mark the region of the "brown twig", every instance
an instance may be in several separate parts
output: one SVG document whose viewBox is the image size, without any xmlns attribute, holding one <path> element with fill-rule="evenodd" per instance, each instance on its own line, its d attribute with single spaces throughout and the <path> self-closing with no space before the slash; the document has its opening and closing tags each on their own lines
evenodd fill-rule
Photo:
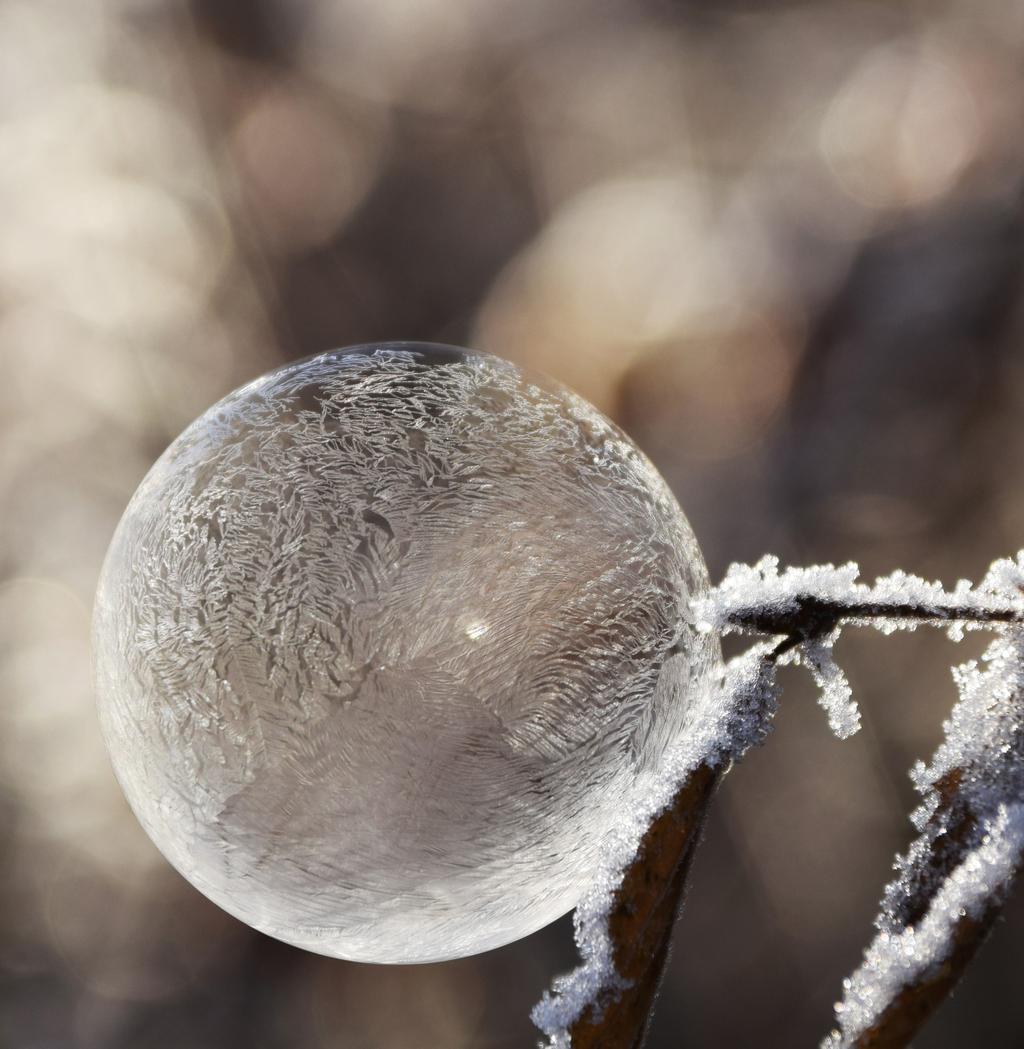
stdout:
<svg viewBox="0 0 1024 1049">
<path fill-rule="evenodd" d="M 868 1028 L 841 1044 L 851 1049 L 903 1049 L 953 990 L 991 930 L 1001 910 L 1003 899 L 997 895 L 989 898 L 980 914 L 962 914 L 955 923 L 947 956 L 912 980 L 894 997 Z M 907 928 L 915 927 L 928 913 L 942 885 L 980 838 L 978 817 L 964 799 L 961 788 L 964 770 L 957 769 L 946 775 L 937 786 L 941 801 L 925 829 L 922 841 L 925 845 L 908 880 L 908 892 L 904 898 L 897 901 L 894 916 Z"/>
<path fill-rule="evenodd" d="M 568 1029 L 573 1049 L 641 1049 L 668 955 L 672 929 L 684 895 L 686 879 L 710 800 L 725 769 L 705 762 L 688 776 L 668 808 L 650 825 L 613 898 L 607 926 L 614 962 L 623 986 L 602 991 Z M 764 665 L 772 665 L 800 646 L 832 637 L 840 625 L 888 622 L 1003 626 L 1024 623 L 1020 605 L 993 599 L 990 605 L 955 600 L 952 594 L 934 602 L 884 600 L 862 588 L 837 598 L 809 592 L 788 594 L 786 600 L 733 606 L 717 621 L 722 631 L 758 634 L 780 639 L 768 655 L 761 657 Z M 982 909 L 963 914 L 955 924 L 948 954 L 901 988 L 867 1031 L 840 1043 L 845 1049 L 901 1049 L 949 993 L 995 921 L 1002 901 L 1000 893 L 993 893 Z M 906 892 L 889 914 L 899 927 L 911 927 L 927 914 L 946 879 L 983 835 L 983 827 L 959 781 L 976 770 L 961 768 L 934 785 L 939 799 L 906 875 Z"/>
<path fill-rule="evenodd" d="M 826 636 L 842 622 L 854 623 L 887 620 L 917 621 L 922 623 L 941 624 L 963 622 L 985 625 L 998 625 L 1024 622 L 1021 612 L 1015 608 L 982 608 L 952 603 L 923 604 L 900 602 L 850 600 L 842 602 L 807 593 L 796 596 L 786 607 L 780 608 L 771 605 L 740 607 L 731 610 L 727 619 L 729 625 L 740 632 L 767 635 L 782 635 L 794 644 Z"/>
<path fill-rule="evenodd" d="M 619 994 L 588 1008 L 570 1029 L 573 1049 L 640 1049 L 668 955 L 672 929 L 682 901 L 686 879 L 708 807 L 722 772 L 702 764 L 687 778 L 670 805 L 647 829 L 636 857 L 616 893 L 609 923 L 617 972 L 629 983 Z"/>
<path fill-rule="evenodd" d="M 903 876 L 893 889 L 882 920 L 886 931 L 895 936 L 918 925 L 929 913 L 946 881 L 984 837 L 986 822 L 976 809 L 964 784 L 980 773 L 992 776 L 994 771 L 971 766 L 951 768 L 932 787 L 934 807 L 908 860 Z M 801 593 L 782 606 L 731 608 L 726 623 L 738 631 L 783 637 L 774 651 L 777 657 L 805 642 L 828 636 L 842 623 L 868 623 L 883 620 L 916 621 L 940 625 L 956 621 L 987 626 L 1020 624 L 1023 620 L 1018 606 L 982 608 L 952 602 L 929 604 L 855 599 L 839 601 Z M 953 924 L 946 953 L 906 982 L 865 1029 L 847 1036 L 835 1031 L 833 1044 L 849 1049 L 903 1049 L 953 989 L 989 933 L 1000 912 L 1007 885 L 991 893 L 977 913 L 962 913 Z M 1024 726 L 1024 697 L 1011 695 L 1006 715 Z M 1014 749 L 1020 751 L 1024 727 L 1020 728 Z M 1012 795 L 1014 787 L 1007 783 L 1003 788 Z M 1006 766 L 1007 755 L 998 759 Z"/>
<path fill-rule="evenodd" d="M 1024 649 L 1013 635 L 990 648 L 1004 660 L 980 675 L 974 667 L 960 683 L 962 693 L 944 743 L 918 785 L 924 791 L 926 820 L 918 826 L 922 833 L 898 865 L 899 877 L 888 888 L 877 924 L 883 945 L 889 937 L 917 939 L 929 923 L 947 923 L 944 934 L 885 1001 L 863 1008 L 864 999 L 857 985 L 862 972 L 873 980 L 872 947 L 846 991 L 859 1006 L 851 1017 L 846 1000 L 836 1009 L 840 1027 L 828 1039 L 829 1049 L 902 1049 L 955 987 L 995 922 L 1024 859 L 1019 829 L 1014 833 L 999 824 L 1012 808 L 1019 812 L 1024 790 L 1024 688 L 1022 684 Z M 998 877 L 990 873 L 983 878 L 969 864 L 987 845 L 1003 851 Z M 974 881 L 968 906 L 962 900 L 964 881 L 955 881 L 961 872 Z M 962 901 L 951 904 L 949 890 Z"/>
<path fill-rule="evenodd" d="M 908 985 L 896 996 L 871 1027 L 846 1045 L 851 1049 L 904 1049 L 938 1007 L 947 999 L 987 936 L 1001 909 L 1001 903 L 993 901 L 980 917 L 964 916 L 956 923 L 952 938 L 953 950 L 943 962 L 916 981 Z"/>
</svg>

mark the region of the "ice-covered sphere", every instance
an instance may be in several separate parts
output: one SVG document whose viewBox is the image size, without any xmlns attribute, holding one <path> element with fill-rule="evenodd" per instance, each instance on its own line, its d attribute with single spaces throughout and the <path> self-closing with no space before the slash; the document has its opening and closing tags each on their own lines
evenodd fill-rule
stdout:
<svg viewBox="0 0 1024 1049">
<path fill-rule="evenodd" d="M 157 462 L 131 501 L 111 544 L 98 593 L 93 630 L 102 727 L 119 780 L 144 829 L 183 875 L 225 910 L 274 937 L 323 954 L 363 961 L 406 963 L 446 959 L 496 947 L 535 931 L 576 905 L 641 767 L 656 761 L 682 724 L 688 700 L 719 660 L 717 642 L 693 630 L 687 602 L 706 591 L 706 571 L 688 524 L 661 477 L 621 431 L 571 392 L 492 356 L 431 345 L 392 343 L 340 350 L 282 368 L 230 394 L 186 430 Z"/>
</svg>

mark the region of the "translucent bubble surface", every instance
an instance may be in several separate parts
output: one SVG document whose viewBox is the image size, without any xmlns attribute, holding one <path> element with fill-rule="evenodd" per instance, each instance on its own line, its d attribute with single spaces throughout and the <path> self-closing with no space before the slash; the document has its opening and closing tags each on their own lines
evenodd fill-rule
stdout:
<svg viewBox="0 0 1024 1049">
<path fill-rule="evenodd" d="M 393 343 L 337 351 L 283 368 L 229 395 L 184 432 L 156 464 L 129 505 L 108 554 L 96 603 L 94 639 L 101 721 L 117 775 L 141 823 L 170 861 L 208 897 L 258 930 L 319 953 L 378 963 L 441 960 L 492 948 L 528 934 L 574 907 L 639 770 L 658 758 L 681 724 L 688 697 L 718 661 L 717 641 L 692 629 L 687 602 L 707 590 L 705 567 L 684 516 L 651 464 L 622 433 L 577 396 L 491 356 L 424 344 Z"/>
</svg>

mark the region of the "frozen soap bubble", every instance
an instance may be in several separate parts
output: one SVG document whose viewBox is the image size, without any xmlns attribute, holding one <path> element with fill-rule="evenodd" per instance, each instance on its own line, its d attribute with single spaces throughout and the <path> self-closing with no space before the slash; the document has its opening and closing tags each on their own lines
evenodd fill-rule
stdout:
<svg viewBox="0 0 1024 1049">
<path fill-rule="evenodd" d="M 416 343 L 389 343 L 328 353 L 275 371 L 229 395 L 185 431 L 158 461 L 131 501 L 111 544 L 97 597 L 94 638 L 101 723 L 119 780 L 144 829 L 183 875 L 225 910 L 274 937 L 323 954 L 363 961 L 406 963 L 446 959 L 497 947 L 542 927 L 577 904 L 640 769 L 656 762 L 681 725 L 689 697 L 718 661 L 717 641 L 694 632 L 687 603 L 707 590 L 706 570 L 687 522 L 655 469 L 622 432 L 569 391 L 488 355 Z"/>
</svg>

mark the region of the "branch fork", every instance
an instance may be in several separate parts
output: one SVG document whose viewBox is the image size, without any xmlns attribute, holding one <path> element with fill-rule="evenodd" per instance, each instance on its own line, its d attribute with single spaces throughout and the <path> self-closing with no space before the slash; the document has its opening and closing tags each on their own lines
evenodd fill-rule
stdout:
<svg viewBox="0 0 1024 1049">
<path fill-rule="evenodd" d="M 766 735 L 778 703 L 777 667 L 786 663 L 806 664 L 817 682 L 833 730 L 843 739 L 858 729 L 859 716 L 847 679 L 832 657 L 832 647 L 845 625 L 872 626 L 886 633 L 925 624 L 943 627 L 958 641 L 966 630 L 989 629 L 997 635 L 982 661 L 953 669 L 960 698 L 945 726 L 946 738 L 928 765 L 919 762 L 911 774 L 923 801 L 911 817 L 920 835 L 895 863 L 896 877 L 885 890 L 874 937 L 836 1006 L 836 1026 L 822 1042 L 822 1049 L 897 1049 L 904 1046 L 949 993 L 990 930 L 1024 860 L 1024 554 L 995 563 L 978 587 L 961 580 L 952 591 L 900 571 L 869 586 L 859 581 L 856 564 L 778 570 L 778 560 L 768 556 L 753 566 L 733 565 L 720 585 L 692 609 L 698 630 L 757 636 L 755 645 L 729 663 L 716 687 L 694 701 L 693 731 L 649 794 L 630 815 L 629 827 L 599 873 L 595 890 L 576 911 L 576 937 L 584 961 L 576 971 L 558 979 L 532 1014 L 552 1049 L 638 1049 L 642 1045 L 693 855 L 710 799 L 723 773 Z"/>
</svg>

